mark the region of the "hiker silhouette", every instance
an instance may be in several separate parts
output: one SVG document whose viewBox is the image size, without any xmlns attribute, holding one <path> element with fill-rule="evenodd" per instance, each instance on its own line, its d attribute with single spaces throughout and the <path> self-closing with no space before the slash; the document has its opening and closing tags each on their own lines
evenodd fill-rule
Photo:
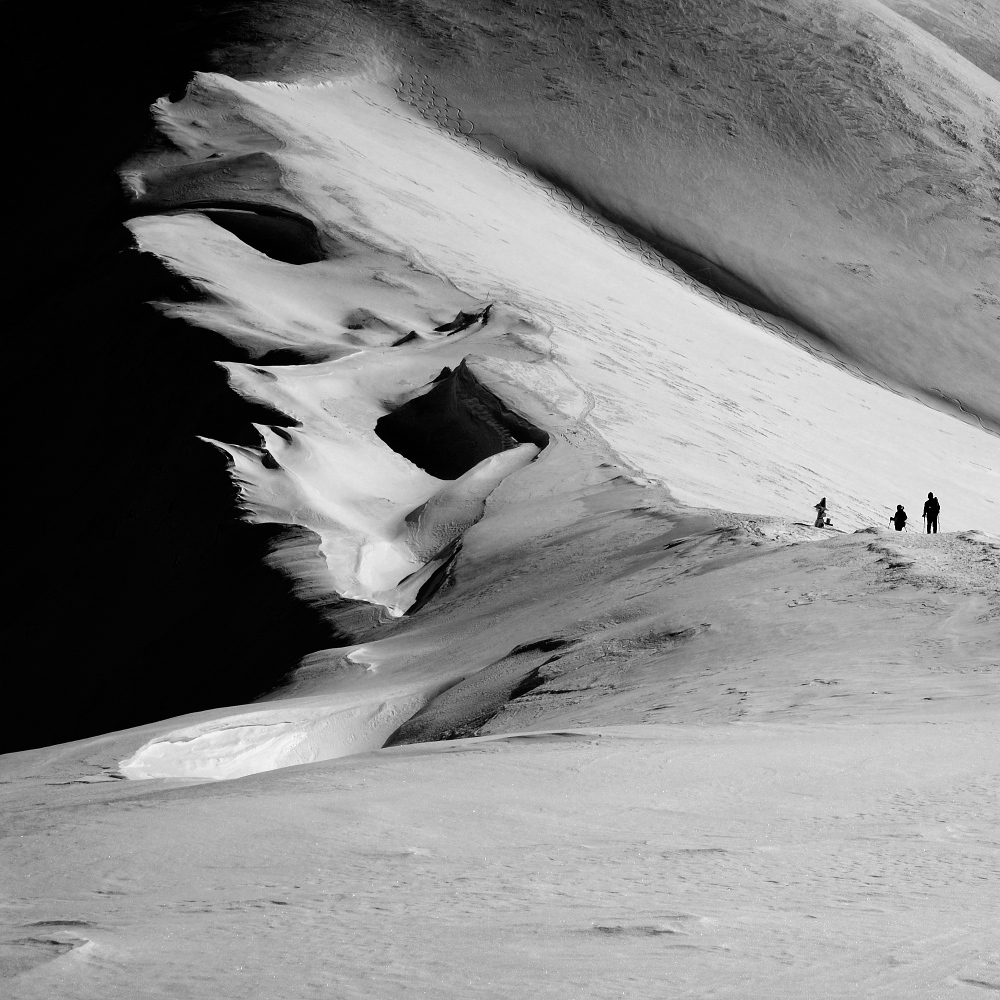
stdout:
<svg viewBox="0 0 1000 1000">
<path fill-rule="evenodd" d="M 816 527 L 823 527 L 825 523 L 827 500 L 824 496 L 814 507 L 817 513 L 816 519 L 814 525 Z"/>
<path fill-rule="evenodd" d="M 894 524 L 896 531 L 902 531 L 907 521 L 907 515 L 901 504 L 899 504 L 895 512 L 890 518 L 890 523 Z"/>
<path fill-rule="evenodd" d="M 926 522 L 926 533 L 937 533 L 938 529 L 938 518 L 940 511 L 940 504 L 938 498 L 934 497 L 933 493 L 929 492 L 923 508 L 923 517 Z"/>
</svg>

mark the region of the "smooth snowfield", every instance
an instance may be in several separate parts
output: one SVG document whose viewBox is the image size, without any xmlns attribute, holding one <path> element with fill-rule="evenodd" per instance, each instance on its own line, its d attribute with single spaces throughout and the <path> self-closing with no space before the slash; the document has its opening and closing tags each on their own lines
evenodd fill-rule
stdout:
<svg viewBox="0 0 1000 1000">
<path fill-rule="evenodd" d="M 483 997 L 700 997 L 972 997 L 986 995 L 999 984 L 996 947 L 996 764 L 984 766 L 982 747 L 992 726 L 980 713 L 922 723 L 699 727 L 691 725 L 572 731 L 421 746 L 250 778 L 220 786 L 167 789 L 141 785 L 38 789 L 36 796 L 56 794 L 64 808 L 23 811 L 15 818 L 17 871 L 7 918 L 25 943 L 3 947 L 5 960 L 47 961 L 8 984 L 11 999 L 135 997 Z M 72 837 L 73 850 L 51 859 L 50 843 Z"/>
</svg>

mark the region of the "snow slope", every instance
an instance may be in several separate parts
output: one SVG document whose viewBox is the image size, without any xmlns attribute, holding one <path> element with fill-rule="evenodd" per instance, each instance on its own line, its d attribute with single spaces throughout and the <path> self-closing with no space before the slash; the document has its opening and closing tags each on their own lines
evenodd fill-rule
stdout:
<svg viewBox="0 0 1000 1000">
<path fill-rule="evenodd" d="M 304 423 L 287 433 L 314 441 L 334 433 L 326 417 L 305 416 L 318 396 L 343 433 L 368 433 L 386 400 L 418 386 L 467 354 L 486 358 L 567 420 L 580 419 L 635 471 L 664 482 L 685 503 L 793 516 L 807 513 L 819 495 L 830 494 L 844 528 L 879 521 L 897 497 L 910 502 L 946 482 L 951 525 L 998 530 L 996 438 L 835 369 L 675 279 L 648 251 L 565 209 L 539 184 L 414 119 L 374 83 L 344 82 L 312 88 L 246 84 L 203 76 L 182 105 L 160 108 L 177 142 L 180 120 L 216 103 L 238 106 L 241 116 L 271 130 L 283 149 L 274 153 L 285 197 L 295 201 L 341 249 L 334 260 L 293 266 L 266 258 L 197 212 L 139 217 L 130 223 L 142 248 L 157 253 L 211 294 L 205 303 L 166 306 L 172 312 L 246 342 L 291 344 L 313 351 L 356 353 L 323 366 L 229 366 L 236 386 Z M 502 304 L 486 329 L 435 339 L 429 331 L 465 305 Z M 233 152 L 199 120 L 197 156 Z M 411 345 L 386 346 L 409 326 L 425 336 Z M 363 336 L 347 329 L 360 312 L 377 316 Z M 339 384 L 345 379 L 370 382 L 352 393 Z M 269 438 L 279 465 L 284 444 Z M 344 250 L 359 243 L 379 250 Z"/>
<path fill-rule="evenodd" d="M 701 0 L 697 3 L 583 0 L 544 6 L 527 0 L 487 0 L 471 5 L 433 0 L 377 0 L 361 5 L 335 0 L 297 0 L 269 11 L 267 35 L 296 39 L 294 59 L 281 44 L 231 49 L 230 58 L 259 79 L 326 79 L 364 62 L 375 49 L 405 67 L 405 95 L 426 115 L 549 177 L 704 277 L 809 328 L 849 359 L 889 380 L 959 403 L 1000 428 L 997 394 L 1000 299 L 998 240 L 1000 181 L 1000 84 L 996 77 L 1000 18 L 995 3 L 946 0 Z"/>
<path fill-rule="evenodd" d="M 156 253 L 205 293 L 195 302 L 163 303 L 160 308 L 240 341 L 254 351 L 297 350 L 298 365 L 226 364 L 233 387 L 281 415 L 280 426 L 260 425 L 261 449 L 226 445 L 250 518 L 306 527 L 318 537 L 316 557 L 303 560 L 299 544 L 275 559 L 317 593 L 374 603 L 396 618 L 421 602 L 463 562 L 457 547 L 472 524 L 489 511 L 486 498 L 509 476 L 529 484 L 514 506 L 608 482 L 665 483 L 673 500 L 655 491 L 644 500 L 679 514 L 677 503 L 788 519 L 806 515 L 819 495 L 829 496 L 837 528 L 884 523 L 899 497 L 916 518 L 925 487 L 937 487 L 947 524 L 1000 532 L 999 440 L 981 429 L 854 374 L 780 335 L 782 329 L 678 276 L 650 249 L 555 198 L 551 188 L 416 118 L 378 83 L 361 77 L 318 86 L 255 85 L 202 75 L 182 102 L 156 107 L 161 127 L 187 155 L 129 168 L 138 208 L 160 208 L 129 222 L 141 249 Z M 435 670 L 352 681 L 302 701 L 295 722 L 284 705 L 180 730 L 128 759 L 124 773 L 136 777 L 181 774 L 223 777 L 377 746 L 462 666 L 444 662 Z M 545 436 L 465 465 L 455 481 L 439 480 L 387 445 L 375 427 L 386 414 L 426 395 L 434 379 L 461 364 Z M 241 190 L 245 211 L 278 206 L 313 227 L 329 258 L 294 265 L 254 249 L 197 208 L 232 203 L 232 190 Z M 430 455 L 455 443 L 429 440 Z M 510 521 L 513 546 L 526 533 Z"/>
<path fill-rule="evenodd" d="M 309 654 L 283 688 L 260 699 L 3 759 L 4 853 L 0 972 L 12 997 L 300 996 L 560 997 L 651 996 L 956 996 L 1000 988 L 996 940 L 996 720 L 1000 599 L 1000 441 L 977 424 L 882 384 L 804 331 L 700 287 L 645 244 L 529 173 L 420 117 L 392 91 L 392 67 L 374 60 L 366 73 L 319 84 L 250 83 L 202 73 L 183 100 L 155 107 L 163 141 L 126 166 L 136 241 L 202 292 L 158 307 L 243 346 L 248 361 L 225 365 L 232 387 L 267 408 L 258 447 L 211 441 L 229 456 L 247 517 L 295 529 L 272 556 L 334 620 L 352 622 L 357 642 Z M 943 535 L 887 532 L 887 512 L 903 501 L 916 524 L 928 488 L 943 498 Z M 835 527 L 811 528 L 812 503 L 828 497 Z M 427 95 L 418 82 L 397 87 L 418 105 Z"/>
<path fill-rule="evenodd" d="M 907 536 L 874 532 L 782 545 L 774 523 L 691 535 L 665 550 L 663 519 L 608 504 L 613 489 L 590 490 L 590 516 L 536 540 L 536 566 L 519 582 L 507 524 L 491 531 L 488 517 L 468 533 L 472 565 L 412 626 L 351 655 L 377 664 L 382 677 L 463 672 L 544 636 L 576 641 L 544 654 L 548 679 L 495 720 L 503 734 L 399 747 L 219 782 L 114 780 L 118 760 L 157 731 L 155 726 L 8 757 L 0 793 L 4 814 L 0 968 L 11 1000 L 179 996 L 511 997 L 705 997 L 974 997 L 999 986 L 996 891 L 999 757 L 995 742 L 999 544 L 973 535 Z M 335 650 L 302 681 L 314 691 L 331 682 Z M 581 553 L 579 527 L 593 543 Z"/>
</svg>

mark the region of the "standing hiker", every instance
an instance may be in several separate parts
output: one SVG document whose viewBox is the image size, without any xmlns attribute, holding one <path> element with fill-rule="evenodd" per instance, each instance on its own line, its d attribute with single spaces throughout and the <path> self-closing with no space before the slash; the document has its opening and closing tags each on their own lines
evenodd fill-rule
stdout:
<svg viewBox="0 0 1000 1000">
<path fill-rule="evenodd" d="M 932 492 L 929 492 L 923 508 L 923 517 L 926 523 L 926 533 L 938 532 L 938 518 L 940 510 L 939 500 L 935 497 Z"/>
<path fill-rule="evenodd" d="M 825 526 L 826 511 L 827 503 L 826 497 L 823 497 L 814 507 L 817 513 L 814 527 L 821 527 Z"/>
<path fill-rule="evenodd" d="M 895 512 L 890 518 L 890 523 L 895 524 L 895 531 L 902 531 L 907 521 L 907 515 L 901 504 L 899 504 Z"/>
</svg>

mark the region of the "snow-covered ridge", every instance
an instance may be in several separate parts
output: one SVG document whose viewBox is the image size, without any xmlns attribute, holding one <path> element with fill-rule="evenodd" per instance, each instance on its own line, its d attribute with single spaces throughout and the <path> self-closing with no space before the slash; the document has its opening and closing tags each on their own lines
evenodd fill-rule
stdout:
<svg viewBox="0 0 1000 1000">
<path fill-rule="evenodd" d="M 633 482 L 662 484 L 683 504 L 801 520 L 824 494 L 838 528 L 882 523 L 900 499 L 912 506 L 932 488 L 943 498 L 949 526 L 1000 532 L 1000 444 L 973 426 L 849 374 L 711 300 L 649 259 L 649 249 L 615 237 L 551 198 L 551 188 L 441 132 L 399 103 L 391 89 L 365 78 L 312 86 L 242 83 L 208 73 L 195 78 L 184 101 L 157 105 L 159 123 L 177 149 L 127 168 L 137 214 L 129 223 L 140 249 L 156 254 L 205 293 L 198 302 L 160 303 L 164 310 L 243 344 L 256 362 L 225 364 L 232 387 L 284 416 L 260 427 L 261 448 L 214 442 L 228 453 L 250 519 L 303 526 L 317 536 L 318 560 L 289 550 L 284 567 L 317 589 L 374 604 L 395 618 L 414 608 L 446 578 L 467 529 L 502 509 L 486 502 L 502 480 L 531 472 L 532 488 L 504 499 L 509 548 L 516 547 L 542 496 L 555 496 L 568 468 L 596 470 L 591 483 L 626 474 Z M 232 775 L 375 747 L 445 684 L 466 672 L 452 649 L 436 673 L 379 676 L 383 641 L 350 652 L 375 665 L 342 690 L 328 685 L 281 706 L 280 731 L 254 710 L 158 737 L 126 762 L 127 775 Z"/>
<path fill-rule="evenodd" d="M 230 198 L 237 187 L 247 201 L 276 206 L 310 220 L 328 249 L 326 260 L 292 266 L 255 250 L 201 211 L 141 216 L 130 223 L 138 242 L 208 292 L 206 302 L 164 305 L 170 312 L 223 333 L 260 353 L 280 347 L 330 359 L 323 365 L 268 368 L 229 365 L 235 386 L 296 417 L 295 399 L 326 421 L 368 435 L 389 400 L 417 388 L 470 354 L 517 366 L 517 379 L 531 394 L 557 371 L 586 397 L 587 421 L 630 466 L 669 485 L 684 502 L 796 516 L 814 493 L 838 497 L 838 522 L 847 527 L 878 521 L 887 503 L 945 485 L 954 523 L 996 530 L 996 442 L 937 413 L 841 374 L 733 314 L 717 308 L 662 270 L 647 267 L 635 248 L 608 239 L 551 201 L 546 188 L 426 126 L 377 83 L 356 80 L 309 87 L 243 83 L 201 74 L 182 103 L 158 105 L 160 125 L 187 153 L 182 166 L 169 163 L 131 172 L 145 192 L 137 209 L 173 170 L 193 171 L 198 183 L 179 189 L 202 204 L 211 201 L 209 175 Z M 493 302 L 490 321 L 445 338 L 431 332 L 463 311 L 474 313 Z M 413 329 L 418 339 L 391 347 Z M 296 427 L 293 438 L 319 432 Z M 381 448 L 381 461 L 399 464 Z"/>
</svg>

